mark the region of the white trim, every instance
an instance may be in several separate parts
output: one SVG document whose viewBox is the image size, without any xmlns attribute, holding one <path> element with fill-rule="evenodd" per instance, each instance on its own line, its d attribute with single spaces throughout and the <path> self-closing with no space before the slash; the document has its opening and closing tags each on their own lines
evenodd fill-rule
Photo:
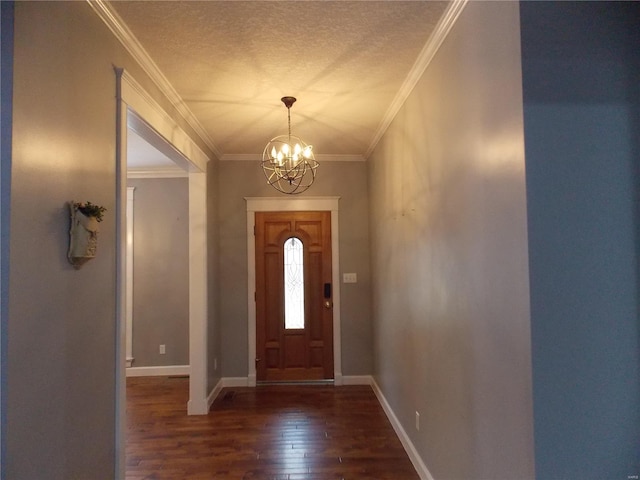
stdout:
<svg viewBox="0 0 640 480">
<path fill-rule="evenodd" d="M 250 381 L 249 377 L 222 377 L 209 395 L 211 397 L 216 389 L 219 390 L 226 387 L 255 387 L 256 385 L 250 385 Z M 342 385 L 373 385 L 374 381 L 372 375 L 346 375 L 342 377 Z"/>
<path fill-rule="evenodd" d="M 333 196 L 331 197 L 301 197 L 297 198 L 285 197 L 245 197 L 247 204 L 247 241 L 248 249 L 247 253 L 248 271 L 247 295 L 248 315 L 248 386 L 256 386 L 256 371 L 255 367 L 256 345 L 255 266 L 255 239 L 254 235 L 255 217 L 255 212 L 274 211 L 331 211 L 332 273 L 333 295 L 333 319 L 334 385 L 338 386 L 343 384 L 341 361 L 340 274 L 339 269 L 339 197 Z"/>
<path fill-rule="evenodd" d="M 315 159 L 319 162 L 363 162 L 367 159 L 361 154 L 314 154 Z M 225 154 L 220 157 L 220 161 L 262 161 L 262 154 Z"/>
<path fill-rule="evenodd" d="M 210 409 L 215 400 L 223 388 L 222 379 L 220 379 L 216 385 L 207 397 L 207 408 Z"/>
<path fill-rule="evenodd" d="M 133 284 L 134 260 L 134 195 L 135 187 L 127 187 L 126 224 L 126 256 L 125 260 L 126 266 L 126 293 L 125 298 L 126 320 L 126 367 L 132 367 L 134 359 L 133 354 L 133 293 L 134 289 Z"/>
<path fill-rule="evenodd" d="M 332 269 L 333 301 L 333 319 L 334 375 L 334 385 L 339 386 L 343 384 L 341 360 L 341 303 L 339 249 L 339 228 L 338 205 L 338 199 L 335 199 L 335 203 L 331 210 L 331 231 L 332 253 Z"/>
<path fill-rule="evenodd" d="M 380 140 L 418 82 L 434 57 L 455 23 L 468 1 L 469 0 L 453 0 L 439 21 L 417 58 L 408 75 L 399 90 L 380 123 L 371 143 L 365 154 L 365 158 L 369 158 Z"/>
<path fill-rule="evenodd" d="M 191 368 L 190 397 L 187 410 L 189 415 L 208 414 L 207 399 L 207 322 L 208 310 L 207 277 L 207 189 L 206 173 L 189 173 L 189 316 L 189 355 Z"/>
<path fill-rule="evenodd" d="M 190 376 L 190 365 L 172 365 L 170 366 L 158 366 L 136 367 L 131 367 L 126 369 L 126 376 L 129 377 L 154 376 Z"/>
<path fill-rule="evenodd" d="M 339 196 L 335 196 L 317 197 L 313 196 L 295 197 L 287 196 L 289 197 L 244 197 L 247 203 L 247 212 L 290 211 L 339 211 Z M 253 237 L 253 231 L 249 232 Z M 334 225 L 331 225 L 333 231 Z"/>
<path fill-rule="evenodd" d="M 316 160 L 320 162 L 366 162 L 366 157 L 361 154 L 324 154 L 320 153 L 318 154 L 314 154 Z"/>
<path fill-rule="evenodd" d="M 195 332 L 206 333 L 207 312 L 206 237 L 206 172 L 206 165 L 208 158 L 176 123 L 140 86 L 127 72 L 120 68 L 115 68 L 117 97 L 116 112 L 116 263 L 116 333 L 117 337 L 116 354 L 116 425 L 115 448 L 116 477 L 124 478 L 126 470 L 125 448 L 126 444 L 126 310 L 125 306 L 126 288 L 126 260 L 127 142 L 128 123 L 133 118 L 141 121 L 139 126 L 147 125 L 146 131 L 153 140 L 160 136 L 172 143 L 174 148 L 168 149 L 171 159 L 178 162 L 186 160 L 191 173 L 189 179 L 189 254 L 190 278 L 189 291 L 190 313 L 189 325 L 190 329 L 190 400 L 187 408 L 190 414 L 207 414 L 206 395 L 207 383 L 206 334 L 194 340 Z"/>
<path fill-rule="evenodd" d="M 127 170 L 127 178 L 132 179 L 146 179 L 169 178 L 187 178 L 189 173 L 181 168 L 176 166 L 177 167 L 168 167 L 148 169 L 144 169 L 132 168 Z"/>
<path fill-rule="evenodd" d="M 127 71 L 121 69 L 121 97 L 131 99 L 132 103 L 126 102 L 132 110 L 127 118 L 127 127 L 133 130 L 181 167 L 189 171 L 206 171 L 206 165 L 210 159 L 207 155 L 175 121 L 144 89 Z"/>
<path fill-rule="evenodd" d="M 370 375 L 344 375 L 343 378 L 343 385 L 373 385 L 373 377 Z"/>
<path fill-rule="evenodd" d="M 249 387 L 249 381 L 248 377 L 223 377 L 221 380 L 223 388 L 228 387 Z"/>
<path fill-rule="evenodd" d="M 122 98 L 122 84 L 120 73 L 116 70 L 117 81 L 116 86 L 117 97 L 116 108 L 116 181 L 115 191 L 116 197 L 115 219 L 116 227 L 116 326 L 116 382 L 115 417 L 116 421 L 115 436 L 115 467 L 116 477 L 124 480 L 126 473 L 126 433 L 127 429 L 126 416 L 126 287 L 126 213 L 127 197 L 126 180 L 127 158 L 127 107 Z"/>
<path fill-rule="evenodd" d="M 202 125 L 177 92 L 132 32 L 111 5 L 106 0 L 86 0 L 93 10 L 107 26 L 130 54 L 158 87 L 163 95 L 169 100 L 179 113 L 197 134 L 209 146 L 217 158 L 221 157 L 220 152 Z"/>
<path fill-rule="evenodd" d="M 255 299 L 256 291 L 255 287 L 256 283 L 255 260 L 255 238 L 254 234 L 255 218 L 255 211 L 249 211 L 249 203 L 247 199 L 247 244 L 248 248 L 247 252 L 248 264 L 247 270 L 248 276 L 247 292 L 248 298 L 248 373 L 248 386 L 256 386 L 257 381 L 255 364 L 256 354 L 256 308 Z"/>
<path fill-rule="evenodd" d="M 422 460 L 415 447 L 384 396 L 376 381 L 372 378 L 371 386 L 376 396 L 391 424 L 399 438 L 413 465 L 422 480 L 434 480 L 434 478 L 429 471 L 427 467 Z"/>
<path fill-rule="evenodd" d="M 222 377 L 218 382 L 214 388 L 209 394 L 207 398 L 207 405 L 209 409 L 223 388 L 228 387 L 246 387 L 250 386 L 248 377 Z M 256 387 L 255 382 L 253 387 Z"/>
</svg>

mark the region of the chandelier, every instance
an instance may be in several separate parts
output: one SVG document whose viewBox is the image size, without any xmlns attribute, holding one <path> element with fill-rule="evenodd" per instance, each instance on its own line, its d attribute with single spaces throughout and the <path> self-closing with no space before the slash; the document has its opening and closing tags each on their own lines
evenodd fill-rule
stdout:
<svg viewBox="0 0 640 480">
<path fill-rule="evenodd" d="M 314 183 L 318 162 L 314 159 L 313 147 L 307 144 L 298 137 L 291 134 L 291 123 L 290 108 L 296 101 L 296 97 L 287 96 L 280 98 L 288 110 L 288 134 L 278 136 L 269 141 L 265 147 L 263 152 L 261 164 L 268 184 L 284 194 L 298 194 L 307 190 Z"/>
</svg>

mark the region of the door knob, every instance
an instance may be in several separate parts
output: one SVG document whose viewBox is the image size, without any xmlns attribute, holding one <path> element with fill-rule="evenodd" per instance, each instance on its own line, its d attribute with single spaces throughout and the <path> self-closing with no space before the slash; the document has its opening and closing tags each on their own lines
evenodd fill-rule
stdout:
<svg viewBox="0 0 640 480">
<path fill-rule="evenodd" d="M 331 301 L 327 300 L 324 303 L 325 308 L 329 309 L 332 308 L 332 304 Z"/>
</svg>

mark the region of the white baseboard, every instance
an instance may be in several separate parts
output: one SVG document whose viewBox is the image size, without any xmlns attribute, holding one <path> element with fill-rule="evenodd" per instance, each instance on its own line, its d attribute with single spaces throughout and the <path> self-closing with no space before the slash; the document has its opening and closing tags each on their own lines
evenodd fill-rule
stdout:
<svg viewBox="0 0 640 480">
<path fill-rule="evenodd" d="M 243 387 L 252 386 L 249 384 L 250 380 L 248 377 L 222 377 L 206 398 L 209 409 L 223 388 L 228 387 Z"/>
<path fill-rule="evenodd" d="M 245 387 L 249 386 L 249 381 L 248 377 L 223 377 L 221 380 L 223 389 L 225 387 Z"/>
<path fill-rule="evenodd" d="M 360 376 L 355 375 L 349 376 L 346 375 L 342 377 L 342 385 L 373 385 L 373 377 L 370 375 L 358 375 Z"/>
<path fill-rule="evenodd" d="M 208 411 L 207 398 L 202 398 L 204 399 L 189 400 L 187 404 L 187 414 L 191 416 L 192 415 L 207 415 Z"/>
<path fill-rule="evenodd" d="M 216 392 L 214 396 L 218 394 L 220 389 L 227 387 L 250 387 L 256 385 L 252 385 L 250 377 L 222 377 L 209 395 L 211 397 Z M 373 379 L 371 375 L 354 375 L 352 376 L 341 376 L 341 383 L 344 385 L 373 385 Z"/>
<path fill-rule="evenodd" d="M 152 376 L 159 376 L 190 375 L 190 365 L 173 365 L 171 366 L 161 366 L 139 367 L 132 367 L 126 368 L 126 377 Z"/>
<path fill-rule="evenodd" d="M 220 379 L 216 385 L 207 397 L 207 404 L 209 410 L 211 406 L 221 391 L 223 387 L 223 379 Z"/>
<path fill-rule="evenodd" d="M 410 439 L 406 433 L 374 379 L 372 377 L 372 381 L 371 385 L 383 409 L 394 429 L 417 472 L 422 480 L 435 480 L 422 460 Z"/>
</svg>

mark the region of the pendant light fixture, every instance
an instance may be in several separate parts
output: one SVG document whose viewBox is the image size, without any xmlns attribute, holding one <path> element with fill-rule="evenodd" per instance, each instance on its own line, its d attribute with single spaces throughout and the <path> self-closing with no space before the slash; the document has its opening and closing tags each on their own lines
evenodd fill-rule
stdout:
<svg viewBox="0 0 640 480">
<path fill-rule="evenodd" d="M 298 137 L 291 134 L 291 121 L 290 108 L 296 101 L 296 97 L 286 96 L 280 99 L 286 107 L 288 112 L 288 134 L 277 136 L 268 142 L 263 152 L 261 164 L 268 184 L 284 194 L 298 194 L 307 190 L 314 183 L 318 162 L 314 159 L 313 147 L 307 144 Z"/>
</svg>

